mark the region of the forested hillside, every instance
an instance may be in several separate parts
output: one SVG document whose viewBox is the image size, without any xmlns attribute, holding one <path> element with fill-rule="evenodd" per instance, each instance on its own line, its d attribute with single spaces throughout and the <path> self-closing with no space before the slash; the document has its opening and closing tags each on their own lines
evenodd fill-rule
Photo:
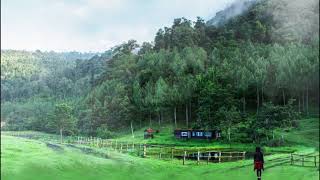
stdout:
<svg viewBox="0 0 320 180">
<path fill-rule="evenodd" d="M 53 94 L 58 97 L 66 96 L 70 96 L 70 87 L 75 88 L 74 83 L 81 78 L 81 73 L 75 74 L 75 69 L 80 69 L 80 66 L 84 66 L 86 60 L 96 55 L 92 53 L 87 53 L 83 54 L 75 52 L 65 53 L 45 52 L 37 51 L 33 52 L 9 50 L 3 50 L 1 53 L 1 100 L 4 101 L 20 100 L 29 98 L 37 95 L 48 96 Z"/>
<path fill-rule="evenodd" d="M 55 102 L 64 101 L 76 100 L 85 95 L 90 91 L 95 81 L 104 67 L 105 61 L 111 57 L 109 51 L 101 55 L 94 53 L 86 53 L 70 52 L 62 53 L 34 51 L 36 52 L 9 50 L 2 50 L 1 55 L 1 119 L 9 124 L 9 128 L 15 129 L 19 127 L 20 129 L 29 128 L 35 128 L 38 130 L 45 130 L 43 126 L 37 122 L 46 121 L 47 114 L 53 111 Z"/>
<path fill-rule="evenodd" d="M 269 140 L 274 129 L 295 127 L 298 119 L 302 116 L 311 116 L 317 113 L 319 101 L 319 30 L 319 21 L 312 19 L 305 19 L 303 33 L 293 33 L 286 31 L 288 24 L 279 21 L 277 15 L 291 15 L 286 7 L 291 7 L 284 0 L 275 11 L 271 11 L 275 1 L 263 0 L 254 3 L 232 17 L 222 18 L 223 23 L 207 23 L 199 16 L 196 23 L 184 18 L 174 19 L 172 26 L 159 29 L 154 38 L 154 42 L 138 45 L 135 40 L 130 40 L 101 55 L 95 56 L 88 60 L 89 55 L 74 54 L 69 56 L 49 53 L 9 51 L 1 53 L 1 119 L 7 122 L 6 128 L 11 129 L 19 128 L 55 132 L 59 129 L 52 125 L 61 109 L 69 113 L 67 117 L 72 122 L 62 128 L 69 133 L 78 133 L 103 137 L 112 137 L 115 133 L 148 125 L 152 127 L 165 125 L 169 123 L 177 128 L 188 128 L 221 129 L 231 141 L 233 134 L 241 134 L 241 138 L 233 141 L 256 141 Z M 314 1 L 315 5 L 296 12 L 295 16 L 302 18 L 306 12 L 319 17 L 319 2 Z M 297 21 L 293 26 L 298 26 L 301 21 Z M 63 102 L 65 106 L 55 105 Z M 223 11 L 216 16 L 223 16 Z"/>
</svg>

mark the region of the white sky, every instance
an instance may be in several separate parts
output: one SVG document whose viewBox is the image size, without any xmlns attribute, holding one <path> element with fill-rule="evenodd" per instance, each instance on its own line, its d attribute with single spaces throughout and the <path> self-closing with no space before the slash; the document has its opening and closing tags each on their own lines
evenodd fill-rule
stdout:
<svg viewBox="0 0 320 180">
<path fill-rule="evenodd" d="M 155 34 L 159 28 L 166 26 L 171 26 L 174 18 L 185 17 L 194 21 L 198 15 L 206 20 L 214 16 L 216 12 L 223 9 L 236 0 L 1 0 L 1 49 L 37 50 L 74 51 L 89 52 L 87 51 L 99 52 L 104 51 L 114 46 L 130 39 L 134 39 L 141 43 L 144 41 L 153 41 Z"/>
</svg>

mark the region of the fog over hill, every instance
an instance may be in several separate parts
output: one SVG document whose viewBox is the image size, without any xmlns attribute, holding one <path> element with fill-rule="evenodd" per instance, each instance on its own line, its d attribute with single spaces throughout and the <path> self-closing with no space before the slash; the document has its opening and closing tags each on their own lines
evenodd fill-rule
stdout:
<svg viewBox="0 0 320 180">
<path fill-rule="evenodd" d="M 229 19 L 241 14 L 245 11 L 249 9 L 254 3 L 255 5 L 256 0 L 238 0 L 225 9 L 220 11 L 216 13 L 215 17 L 207 21 L 207 25 L 221 26 L 222 25 L 226 23 Z"/>
<path fill-rule="evenodd" d="M 302 40 L 311 39 L 314 37 L 319 36 L 319 0 L 307 0 L 309 1 L 301 0 L 240 0 L 235 2 L 225 9 L 216 13 L 215 17 L 207 21 L 206 25 L 219 27 L 226 24 L 229 20 L 233 18 L 241 15 L 246 12 L 251 11 L 257 11 L 260 16 L 257 17 L 263 18 L 267 16 L 272 16 L 273 21 L 272 28 L 272 34 L 273 39 L 279 39 L 291 41 L 294 40 Z"/>
<path fill-rule="evenodd" d="M 275 23 L 273 31 L 273 36 L 279 37 L 279 38 L 291 40 L 296 39 L 311 39 L 319 36 L 319 0 L 269 0 L 268 2 L 267 11 L 273 16 Z"/>
</svg>

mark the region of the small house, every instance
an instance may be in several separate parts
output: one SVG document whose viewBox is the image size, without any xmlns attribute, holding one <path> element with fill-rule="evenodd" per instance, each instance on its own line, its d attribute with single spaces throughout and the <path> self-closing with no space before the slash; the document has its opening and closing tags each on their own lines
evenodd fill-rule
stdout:
<svg viewBox="0 0 320 180">
<path fill-rule="evenodd" d="M 174 131 L 174 134 L 177 139 L 210 139 L 217 139 L 221 137 L 221 131 L 219 130 L 181 130 L 179 129 Z"/>
</svg>

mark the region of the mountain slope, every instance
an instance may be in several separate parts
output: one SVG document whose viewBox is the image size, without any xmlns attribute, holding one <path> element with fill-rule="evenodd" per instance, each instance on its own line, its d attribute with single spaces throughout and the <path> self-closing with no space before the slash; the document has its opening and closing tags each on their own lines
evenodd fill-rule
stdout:
<svg viewBox="0 0 320 180">
<path fill-rule="evenodd" d="M 208 20 L 206 24 L 210 26 L 212 25 L 216 26 L 220 26 L 225 24 L 228 20 L 239 15 L 248 10 L 251 6 L 255 4 L 256 1 L 254 0 L 239 0 L 232 4 L 227 8 L 221 11 L 217 12 L 215 16 L 212 19 Z"/>
<path fill-rule="evenodd" d="M 306 42 L 319 37 L 319 1 L 315 0 L 303 1 L 305 0 L 240 0 L 237 1 L 227 8 L 217 13 L 215 17 L 207 21 L 206 26 L 213 26 L 221 28 L 226 28 L 226 31 L 235 32 L 235 36 L 242 30 L 242 35 L 246 33 L 252 37 L 259 36 L 260 33 L 268 39 L 268 41 L 284 42 L 291 41 L 302 41 Z M 256 30 L 256 32 L 251 32 Z"/>
</svg>

